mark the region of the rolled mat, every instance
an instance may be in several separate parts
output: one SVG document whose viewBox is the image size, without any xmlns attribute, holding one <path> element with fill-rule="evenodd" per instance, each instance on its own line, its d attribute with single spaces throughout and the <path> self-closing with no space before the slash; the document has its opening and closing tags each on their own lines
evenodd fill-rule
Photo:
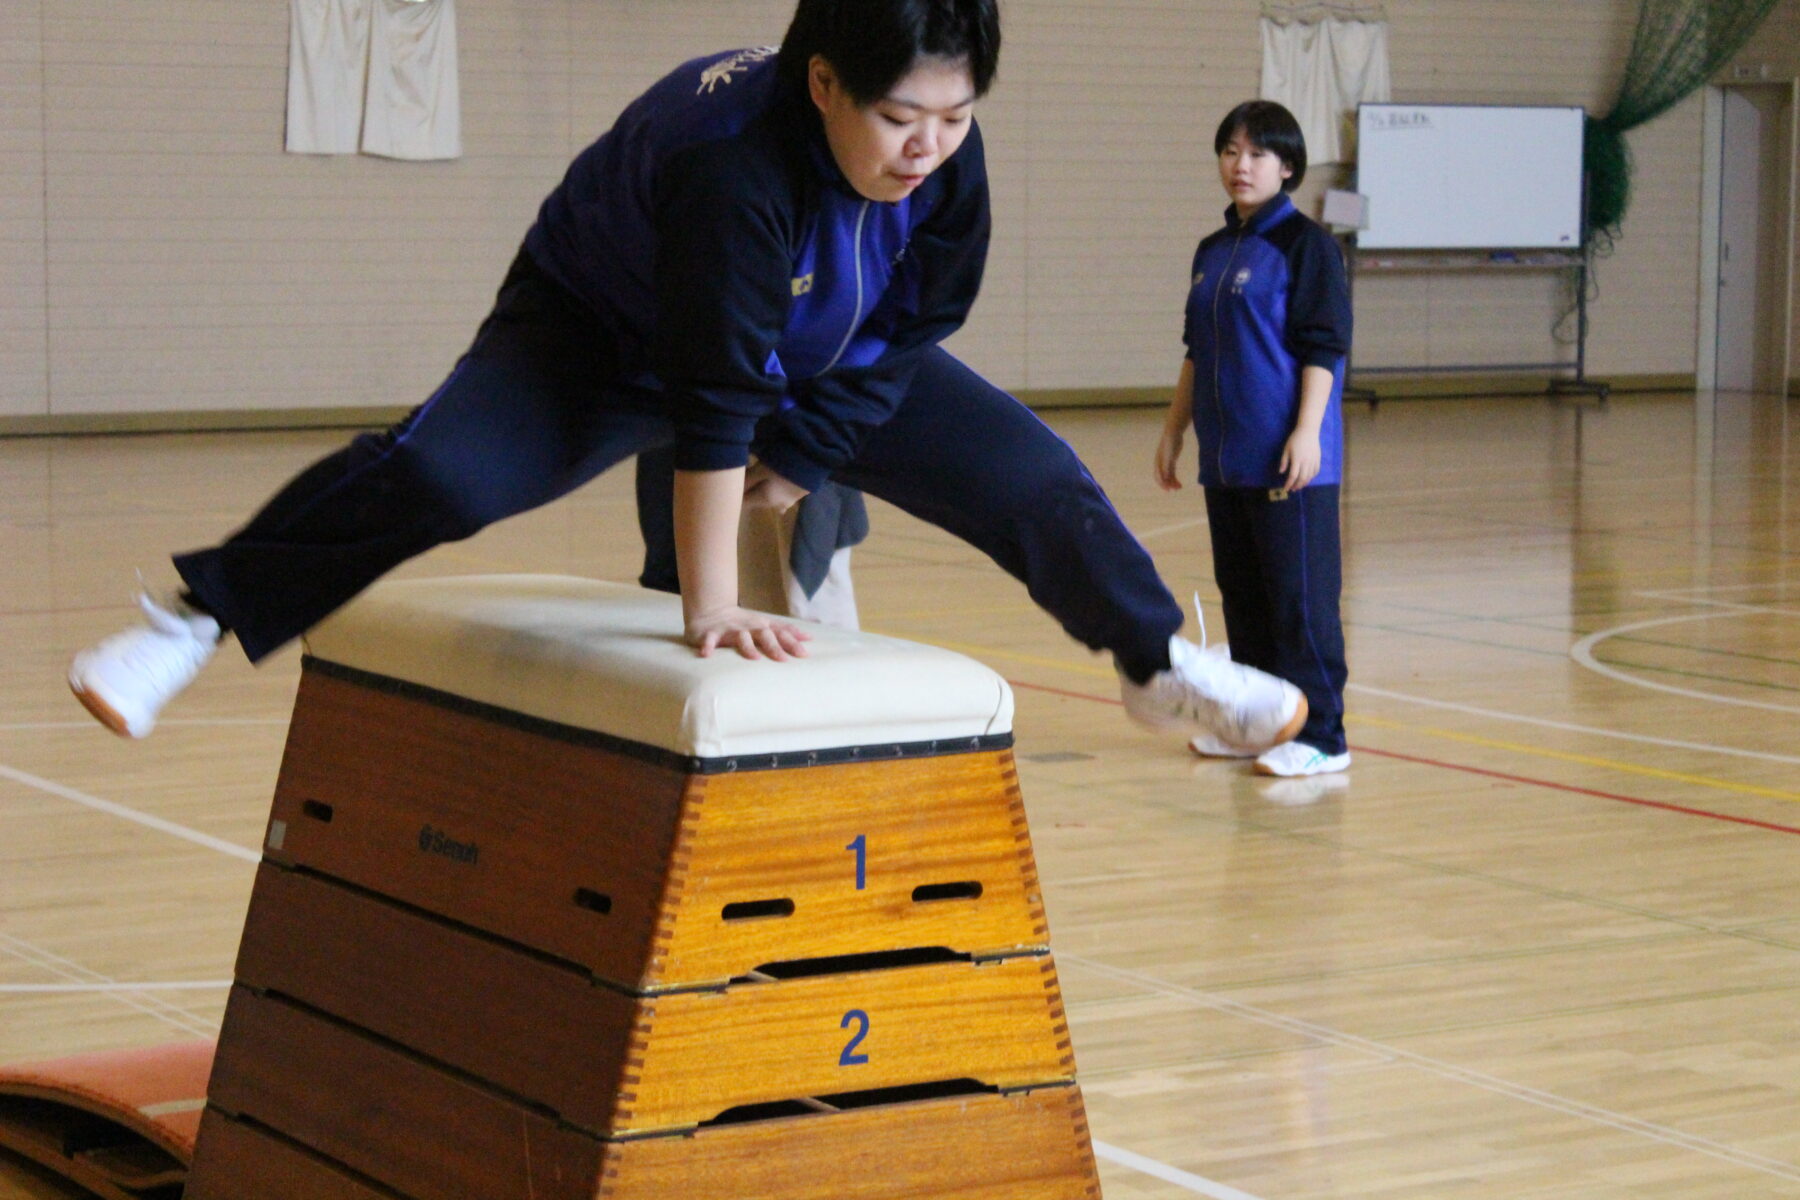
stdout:
<svg viewBox="0 0 1800 1200">
<path fill-rule="evenodd" d="M 0 1147 L 13 1150 L 105 1200 L 157 1200 L 179 1196 L 192 1158 L 216 1042 L 204 1039 L 139 1048 L 91 1053 L 0 1068 Z"/>
</svg>

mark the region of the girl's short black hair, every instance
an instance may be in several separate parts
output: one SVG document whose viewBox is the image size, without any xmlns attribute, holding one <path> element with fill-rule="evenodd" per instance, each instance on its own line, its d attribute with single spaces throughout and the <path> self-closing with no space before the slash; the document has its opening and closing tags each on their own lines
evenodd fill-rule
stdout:
<svg viewBox="0 0 1800 1200">
<path fill-rule="evenodd" d="M 1292 174 L 1282 182 L 1282 190 L 1290 192 L 1299 186 L 1306 172 L 1307 156 L 1304 136 L 1294 115 L 1280 103 L 1267 100 L 1252 100 L 1239 105 L 1228 113 L 1219 126 L 1214 141 L 1215 154 L 1222 154 L 1234 134 L 1241 130 L 1253 146 L 1276 154 Z"/>
<path fill-rule="evenodd" d="M 977 98 L 988 91 L 996 74 L 1000 43 L 998 0 L 800 0 L 781 47 L 777 72 L 788 85 L 804 89 L 807 69 L 814 54 L 823 55 L 859 106 L 880 99 L 922 59 L 933 58 L 967 62 Z"/>
</svg>

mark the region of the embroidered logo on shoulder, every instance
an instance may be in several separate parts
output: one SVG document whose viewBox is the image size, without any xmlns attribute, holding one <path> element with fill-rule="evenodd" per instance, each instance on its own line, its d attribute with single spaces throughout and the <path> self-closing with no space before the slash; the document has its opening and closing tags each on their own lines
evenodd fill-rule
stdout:
<svg viewBox="0 0 1800 1200">
<path fill-rule="evenodd" d="M 1205 278 L 1205 271 L 1195 272 L 1192 281 L 1191 286 L 1196 287 L 1200 286 L 1203 282 Z"/>
<path fill-rule="evenodd" d="M 712 64 L 702 71 L 697 94 L 712 92 L 720 83 L 729 84 L 734 76 L 746 72 L 751 64 L 776 56 L 780 47 L 762 46 L 742 50 Z"/>
<path fill-rule="evenodd" d="M 798 297 L 808 293 L 813 289 L 814 281 L 814 273 L 809 273 L 791 280 L 791 288 L 793 296 Z"/>
</svg>

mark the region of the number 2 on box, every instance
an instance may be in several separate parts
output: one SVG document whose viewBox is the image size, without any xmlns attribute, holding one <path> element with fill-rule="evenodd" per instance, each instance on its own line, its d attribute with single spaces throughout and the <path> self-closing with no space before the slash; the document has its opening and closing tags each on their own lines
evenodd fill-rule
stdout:
<svg viewBox="0 0 1800 1200">
<path fill-rule="evenodd" d="M 857 1031 L 841 1052 L 839 1062 L 840 1066 L 862 1065 L 868 1063 L 869 1057 L 866 1053 L 862 1054 L 855 1053 L 856 1049 L 867 1036 L 871 1024 L 869 1016 L 863 1010 L 849 1010 L 840 1023 L 840 1029 L 848 1029 L 853 1023 L 857 1025 Z"/>
</svg>

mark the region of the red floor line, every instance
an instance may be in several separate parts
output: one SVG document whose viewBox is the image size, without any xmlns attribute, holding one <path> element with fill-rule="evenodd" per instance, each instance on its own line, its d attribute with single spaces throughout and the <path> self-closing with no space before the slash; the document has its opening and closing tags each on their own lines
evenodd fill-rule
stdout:
<svg viewBox="0 0 1800 1200">
<path fill-rule="evenodd" d="M 1116 699 L 1055 688 L 1012 680 L 1008 680 L 1009 685 L 1014 688 L 1042 692 L 1065 697 L 1090 701 L 1122 707 L 1123 701 Z"/>
<path fill-rule="evenodd" d="M 1450 770 L 1676 813 L 1749 826 L 1771 831 L 1800 835 L 1800 828 L 1679 805 L 1491 770 L 1358 745 L 1353 748 L 1356 753 L 1385 757 Z M 1122 704 L 1120 700 L 1010 680 L 1011 687 L 1118 706 Z"/>
<path fill-rule="evenodd" d="M 1391 758 L 1473 774 L 1656 809 L 1756 827 L 1767 830 L 1800 835 L 1800 828 L 1679 805 L 1480 768 L 1394 752 L 1359 746 L 1356 752 Z"/>
</svg>

